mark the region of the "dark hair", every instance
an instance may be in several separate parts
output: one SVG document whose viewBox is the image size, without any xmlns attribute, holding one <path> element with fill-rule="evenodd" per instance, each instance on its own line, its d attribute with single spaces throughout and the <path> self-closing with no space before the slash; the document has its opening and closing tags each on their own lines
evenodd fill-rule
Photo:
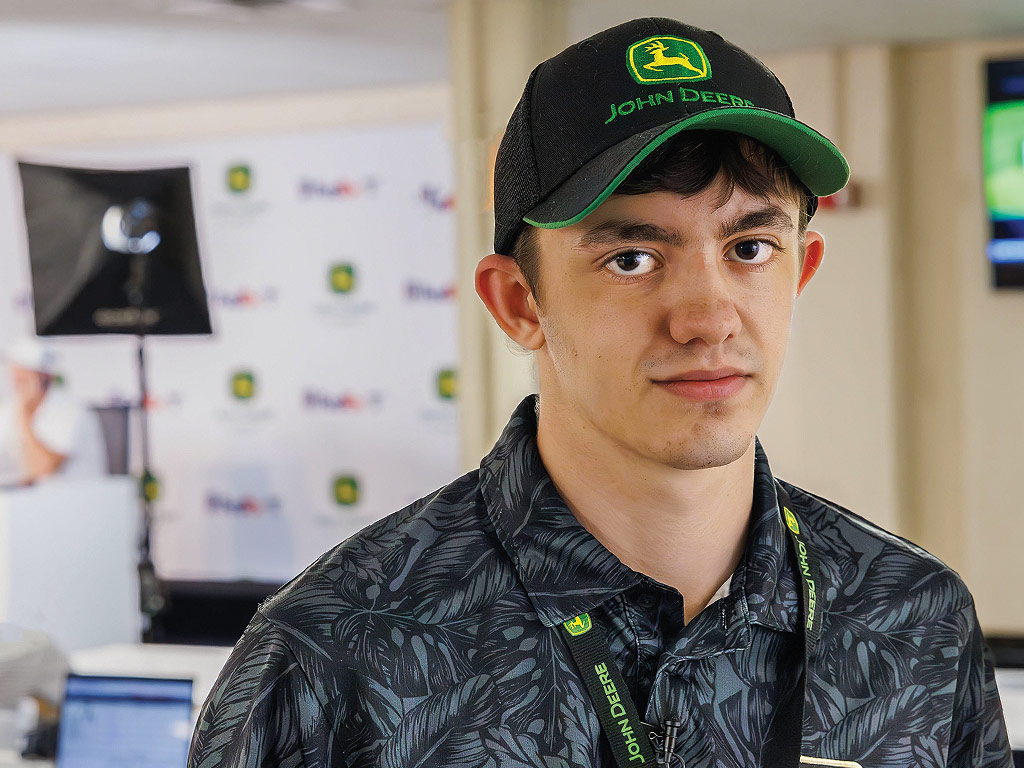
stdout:
<svg viewBox="0 0 1024 768">
<path fill-rule="evenodd" d="M 749 194 L 793 200 L 799 205 L 798 233 L 801 245 L 809 221 L 808 204 L 810 194 L 775 150 L 745 136 L 730 132 L 701 130 L 682 132 L 651 153 L 616 190 L 614 194 L 642 194 L 657 191 L 672 191 L 684 197 L 696 196 L 713 185 L 721 173 L 724 183 L 718 205 L 724 205 L 737 187 Z M 535 228 L 527 224 L 518 234 L 508 255 L 515 260 L 535 299 L 539 303 L 539 270 Z"/>
</svg>

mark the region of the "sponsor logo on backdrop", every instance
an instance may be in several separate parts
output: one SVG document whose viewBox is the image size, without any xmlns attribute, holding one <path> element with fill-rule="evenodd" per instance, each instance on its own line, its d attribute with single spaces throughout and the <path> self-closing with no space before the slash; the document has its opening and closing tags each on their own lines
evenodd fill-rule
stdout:
<svg viewBox="0 0 1024 768">
<path fill-rule="evenodd" d="M 253 309 L 267 306 L 276 303 L 278 299 L 278 289 L 272 285 L 261 289 L 242 288 L 230 291 L 214 289 L 209 292 L 210 302 L 214 305 L 230 309 Z"/>
<path fill-rule="evenodd" d="M 217 413 L 218 418 L 240 431 L 244 431 L 270 419 L 275 415 L 275 411 L 270 407 L 261 404 L 261 395 L 260 378 L 256 371 L 248 368 L 240 368 L 229 373 L 223 395 L 231 401 L 230 407 L 220 409 Z"/>
<path fill-rule="evenodd" d="M 333 480 L 333 499 L 336 504 L 342 506 L 354 506 L 359 502 L 361 494 L 359 478 L 354 475 L 347 474 L 336 476 Z"/>
<path fill-rule="evenodd" d="M 453 209 L 455 205 L 455 199 L 453 194 L 443 192 L 435 187 L 424 185 L 420 191 L 420 200 L 429 207 L 438 210 L 445 211 Z"/>
<path fill-rule="evenodd" d="M 349 263 L 335 263 L 329 268 L 328 275 L 328 284 L 331 291 L 338 294 L 350 294 L 356 289 L 356 272 L 354 266 Z"/>
<path fill-rule="evenodd" d="M 347 392 L 330 392 L 318 389 L 308 388 L 303 395 L 303 406 L 309 410 L 319 410 L 355 412 L 378 408 L 382 405 L 384 397 L 380 390 L 373 390 L 363 393 Z"/>
<path fill-rule="evenodd" d="M 457 396 L 457 372 L 453 369 L 443 369 L 437 373 L 436 382 L 437 396 L 443 400 L 454 400 Z"/>
<path fill-rule="evenodd" d="M 255 374 L 251 371 L 238 371 L 232 374 L 230 387 L 232 396 L 237 400 L 246 401 L 250 400 L 256 396 L 257 392 Z"/>
<path fill-rule="evenodd" d="M 223 187 L 223 197 L 209 207 L 212 213 L 223 218 L 248 221 L 253 215 L 264 213 L 268 207 L 268 201 L 257 197 L 256 173 L 250 163 L 240 161 L 224 166 Z"/>
<path fill-rule="evenodd" d="M 282 504 L 278 496 L 272 495 L 266 495 L 230 494 L 217 491 L 209 491 L 206 495 L 206 508 L 208 513 L 215 514 L 227 514 L 248 517 L 255 517 L 270 514 L 279 514 L 282 509 Z"/>
<path fill-rule="evenodd" d="M 238 164 L 228 167 L 226 176 L 227 186 L 229 191 L 236 194 L 243 194 L 250 190 L 252 183 L 252 171 L 250 166 L 245 164 Z"/>
<path fill-rule="evenodd" d="M 347 179 L 317 179 L 309 177 L 303 177 L 299 183 L 299 196 L 304 199 L 346 199 L 355 198 L 375 193 L 379 186 L 379 180 L 375 177 L 368 177 L 361 180 Z"/>
<path fill-rule="evenodd" d="M 405 285 L 404 295 L 409 302 L 445 302 L 454 300 L 456 296 L 456 283 L 440 284 L 429 284 L 415 280 L 408 280 Z"/>
<path fill-rule="evenodd" d="M 376 308 L 375 303 L 361 298 L 359 269 L 349 261 L 332 262 L 327 266 L 325 284 L 326 290 L 330 295 L 330 300 L 317 303 L 313 310 L 324 320 L 331 323 L 346 324 L 361 320 L 365 316 L 372 313 Z"/>
<path fill-rule="evenodd" d="M 442 431 L 451 431 L 457 427 L 457 409 L 453 406 L 458 396 L 458 376 L 456 368 L 444 368 L 435 372 L 433 377 L 432 388 L 433 403 L 419 410 L 419 417 L 422 422 L 431 424 L 431 428 L 442 428 Z"/>
</svg>

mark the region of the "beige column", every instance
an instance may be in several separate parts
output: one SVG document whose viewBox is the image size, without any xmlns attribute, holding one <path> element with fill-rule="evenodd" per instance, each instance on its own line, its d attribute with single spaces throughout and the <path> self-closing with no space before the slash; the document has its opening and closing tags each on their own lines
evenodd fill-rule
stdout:
<svg viewBox="0 0 1024 768">
<path fill-rule="evenodd" d="M 798 298 L 783 376 L 759 433 L 774 471 L 780 476 L 849 509 L 892 531 L 902 532 L 905 525 L 900 503 L 900 480 L 895 451 L 898 405 L 894 377 L 892 282 L 894 216 L 892 212 L 896 174 L 892 157 L 892 54 L 886 46 L 864 45 L 850 47 L 777 53 L 763 58 L 787 87 L 798 117 L 834 140 L 851 163 L 853 183 L 863 192 L 859 205 L 836 211 L 820 210 L 809 226 L 825 235 L 826 257 L 813 281 Z"/>
<path fill-rule="evenodd" d="M 494 152 L 531 71 L 538 63 L 566 47 L 566 0 L 452 0 L 449 6 L 451 74 L 458 201 L 457 218 L 459 320 L 460 336 L 460 411 L 463 465 L 474 468 L 496 439 L 513 408 L 525 394 L 536 390 L 531 356 L 514 352 L 475 294 L 472 277 L 478 260 L 493 251 L 492 176 Z"/>
<path fill-rule="evenodd" d="M 896 110 L 900 116 L 900 225 L 897 247 L 897 292 L 903 312 L 897 340 L 903 365 L 900 379 L 902 422 L 901 470 L 904 474 L 910 536 L 959 571 L 973 593 L 983 628 L 988 632 L 1020 634 L 1024 629 L 1024 602 L 1017 573 L 1024 536 L 1020 480 L 1024 459 L 1024 414 L 1019 383 L 1024 380 L 1024 293 L 994 288 L 985 249 L 990 233 L 983 188 L 982 118 L 985 101 L 985 60 L 1020 56 L 1024 39 L 1001 40 L 963 41 L 900 49 L 897 56 Z"/>
<path fill-rule="evenodd" d="M 896 59 L 897 91 L 901 98 L 898 132 L 900 173 L 901 227 L 897 234 L 899 257 L 894 263 L 900 321 L 896 329 L 898 356 L 897 380 L 901 395 L 900 464 L 905 478 L 903 499 L 910 537 L 965 574 L 968 564 L 964 528 L 965 411 L 962 396 L 964 388 L 964 310 L 961 287 L 965 278 L 965 265 L 954 243 L 961 218 L 958 209 L 964 201 L 962 185 L 955 184 L 954 151 L 958 141 L 949 96 L 956 72 L 949 45 L 900 49 Z M 984 262 L 983 238 L 973 247 L 975 261 Z M 982 105 L 978 104 L 973 117 L 978 117 Z M 980 199 L 970 201 L 980 208 Z"/>
</svg>

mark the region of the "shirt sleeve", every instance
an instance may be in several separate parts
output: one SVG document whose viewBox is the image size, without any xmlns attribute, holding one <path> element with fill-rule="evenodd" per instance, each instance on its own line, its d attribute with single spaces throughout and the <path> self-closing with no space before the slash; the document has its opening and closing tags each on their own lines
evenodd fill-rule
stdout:
<svg viewBox="0 0 1024 768">
<path fill-rule="evenodd" d="M 972 602 L 961 611 L 961 618 L 967 631 L 967 639 L 959 659 L 957 686 L 953 707 L 953 716 L 947 766 L 951 768 L 1013 768 L 1013 760 L 995 679 L 993 665 L 979 625 L 974 606 Z"/>
<path fill-rule="evenodd" d="M 39 441 L 49 450 L 63 456 L 69 456 L 73 451 L 78 433 L 82 427 L 83 413 L 66 400 L 51 394 L 43 402 L 32 421 L 32 430 Z"/>
<path fill-rule="evenodd" d="M 321 706 L 298 660 L 289 647 L 285 634 L 258 613 L 232 652 L 200 712 L 189 755 L 187 768 L 327 768 L 328 762 L 329 728 Z"/>
</svg>

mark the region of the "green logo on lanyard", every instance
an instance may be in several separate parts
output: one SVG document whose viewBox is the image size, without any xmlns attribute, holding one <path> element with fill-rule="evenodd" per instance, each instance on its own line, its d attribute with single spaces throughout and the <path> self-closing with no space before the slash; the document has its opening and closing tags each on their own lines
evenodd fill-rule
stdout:
<svg viewBox="0 0 1024 768">
<path fill-rule="evenodd" d="M 799 570 L 805 584 L 806 618 L 806 631 L 810 633 L 818 631 L 816 627 L 817 588 L 809 554 L 805 542 L 799 537 L 800 531 L 799 523 L 794 513 L 787 507 L 783 506 L 783 514 L 786 524 L 793 536 Z"/>
<path fill-rule="evenodd" d="M 571 636 L 579 636 L 588 632 L 592 626 L 591 620 L 588 613 L 583 613 L 568 621 L 564 622 L 564 626 Z"/>
<path fill-rule="evenodd" d="M 799 535 L 800 531 L 799 525 L 796 517 L 788 508 L 784 508 L 784 515 L 787 526 L 794 534 Z"/>
</svg>

